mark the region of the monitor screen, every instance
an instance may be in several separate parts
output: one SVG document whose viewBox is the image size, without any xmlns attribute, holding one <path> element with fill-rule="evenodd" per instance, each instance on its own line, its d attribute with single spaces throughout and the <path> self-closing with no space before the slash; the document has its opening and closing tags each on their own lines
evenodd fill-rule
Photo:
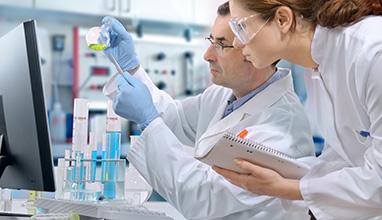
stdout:
<svg viewBox="0 0 382 220">
<path fill-rule="evenodd" d="M 23 23 L 5 35 L 0 38 L 0 137 L 1 141 L 0 145 L 1 149 L 0 156 L 0 187 L 4 188 L 21 189 L 26 189 L 40 191 L 55 191 L 53 169 L 53 162 L 51 152 L 51 147 L 47 121 L 47 116 L 44 98 L 39 55 L 38 50 L 36 31 L 36 23 L 32 20 Z"/>
</svg>

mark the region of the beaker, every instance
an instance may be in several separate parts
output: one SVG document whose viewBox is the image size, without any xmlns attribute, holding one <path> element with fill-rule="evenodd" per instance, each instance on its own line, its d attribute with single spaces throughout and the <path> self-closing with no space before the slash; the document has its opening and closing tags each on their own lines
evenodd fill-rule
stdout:
<svg viewBox="0 0 382 220">
<path fill-rule="evenodd" d="M 110 28 L 110 24 L 105 24 L 100 27 L 94 27 L 90 28 L 85 37 L 87 44 L 87 46 L 91 49 L 98 51 L 102 51 L 110 47 L 110 34 L 109 32 Z M 118 72 L 119 73 L 123 75 L 123 71 L 111 53 L 104 53 L 113 64 L 116 68 Z"/>
<path fill-rule="evenodd" d="M 99 26 L 90 28 L 85 37 L 87 44 L 89 48 L 98 51 L 102 51 L 106 49 L 110 46 L 110 36 L 108 30 L 108 28 L 103 25 L 104 26 L 98 27 Z"/>
</svg>

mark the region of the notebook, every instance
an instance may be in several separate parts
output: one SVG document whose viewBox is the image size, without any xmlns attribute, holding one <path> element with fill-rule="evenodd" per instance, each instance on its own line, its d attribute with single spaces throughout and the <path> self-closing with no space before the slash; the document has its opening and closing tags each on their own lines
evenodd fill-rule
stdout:
<svg viewBox="0 0 382 220">
<path fill-rule="evenodd" d="M 309 166 L 289 155 L 274 149 L 255 142 L 248 139 L 244 139 L 236 136 L 235 133 L 227 132 L 223 136 L 206 155 L 197 159 L 209 165 L 214 165 L 241 173 L 247 173 L 241 169 L 234 163 L 233 159 L 240 158 L 251 162 L 257 165 L 274 170 L 284 177 L 294 179 L 299 179 L 307 173 L 309 169 Z"/>
</svg>

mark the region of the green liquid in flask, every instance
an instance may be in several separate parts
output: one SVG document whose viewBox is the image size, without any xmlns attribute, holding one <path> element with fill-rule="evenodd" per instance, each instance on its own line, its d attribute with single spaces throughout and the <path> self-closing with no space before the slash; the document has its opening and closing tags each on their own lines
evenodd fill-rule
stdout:
<svg viewBox="0 0 382 220">
<path fill-rule="evenodd" d="M 90 43 L 89 48 L 97 51 L 101 51 L 105 50 L 108 46 L 105 44 L 91 44 Z"/>
</svg>

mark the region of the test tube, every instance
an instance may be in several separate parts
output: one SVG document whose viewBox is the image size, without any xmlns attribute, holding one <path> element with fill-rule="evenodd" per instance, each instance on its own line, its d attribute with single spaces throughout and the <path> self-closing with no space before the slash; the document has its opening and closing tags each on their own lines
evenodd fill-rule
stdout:
<svg viewBox="0 0 382 220">
<path fill-rule="evenodd" d="M 74 180 L 76 184 L 72 185 L 76 188 L 73 190 L 83 190 L 85 187 L 85 169 L 83 161 L 84 157 L 84 150 L 87 145 L 88 127 L 88 116 L 89 112 L 88 107 L 88 100 L 84 99 L 77 98 L 74 100 L 73 123 L 73 133 L 72 152 L 73 150 L 75 160 L 74 165 L 74 171 L 73 169 L 75 179 Z"/>
<path fill-rule="evenodd" d="M 84 99 L 77 98 L 74 100 L 73 123 L 73 136 L 72 149 L 74 152 L 83 151 L 84 147 L 88 146 L 87 145 L 88 125 L 88 113 L 89 115 L 88 106 L 88 100 Z"/>
<path fill-rule="evenodd" d="M 69 199 L 70 197 L 71 186 L 73 181 L 74 181 L 74 177 L 73 166 L 71 166 L 75 163 L 70 161 L 72 158 L 72 153 L 70 149 L 69 150 L 65 150 L 65 171 L 66 171 L 64 175 L 65 180 L 64 181 L 64 199 Z"/>
<path fill-rule="evenodd" d="M 89 143 L 89 146 L 85 148 L 84 155 L 84 159 L 85 159 L 84 163 L 85 171 L 85 182 L 91 181 L 91 166 L 92 164 L 91 155 L 92 150 Z M 85 187 L 86 189 L 86 186 Z"/>
<path fill-rule="evenodd" d="M 108 103 L 107 113 L 106 126 L 106 145 L 107 159 L 110 160 L 106 169 L 106 175 L 108 176 L 108 180 L 104 186 L 104 194 L 105 198 L 110 199 L 114 199 L 116 196 L 116 186 L 118 166 L 118 161 L 120 158 L 120 153 L 121 131 L 121 122 L 119 117 L 115 113 L 112 107 L 112 101 L 109 100 Z"/>
<path fill-rule="evenodd" d="M 105 183 L 107 181 L 106 168 L 107 163 L 107 159 L 106 144 L 107 146 L 106 139 L 106 133 L 104 133 L 103 136 L 102 147 L 102 151 L 101 155 L 102 159 L 101 170 L 101 182 Z"/>
<path fill-rule="evenodd" d="M 64 197 L 64 190 L 66 174 L 66 170 L 67 168 L 65 167 L 66 161 L 65 163 L 65 158 L 59 158 L 58 160 L 58 164 L 56 172 L 56 177 L 55 181 L 56 183 L 56 187 L 55 198 L 58 199 L 63 199 Z"/>
<path fill-rule="evenodd" d="M 65 156 L 64 154 L 65 162 L 65 167 L 69 167 L 70 163 L 71 155 L 71 151 L 72 150 L 68 149 L 66 150 L 65 151 Z"/>
<path fill-rule="evenodd" d="M 96 134 L 95 132 L 90 132 L 89 135 L 89 143 L 90 159 L 91 159 L 89 172 L 90 180 L 91 182 L 95 182 L 96 178 L 97 153 Z"/>
<path fill-rule="evenodd" d="M 66 182 L 71 182 L 75 179 L 74 178 L 72 170 L 72 165 L 75 164 L 71 161 L 72 157 L 72 153 L 71 150 L 65 150 L 65 154 L 64 159 L 65 157 L 65 163 L 66 173 L 65 178 Z M 69 185 L 68 183 L 67 185 Z"/>
</svg>

